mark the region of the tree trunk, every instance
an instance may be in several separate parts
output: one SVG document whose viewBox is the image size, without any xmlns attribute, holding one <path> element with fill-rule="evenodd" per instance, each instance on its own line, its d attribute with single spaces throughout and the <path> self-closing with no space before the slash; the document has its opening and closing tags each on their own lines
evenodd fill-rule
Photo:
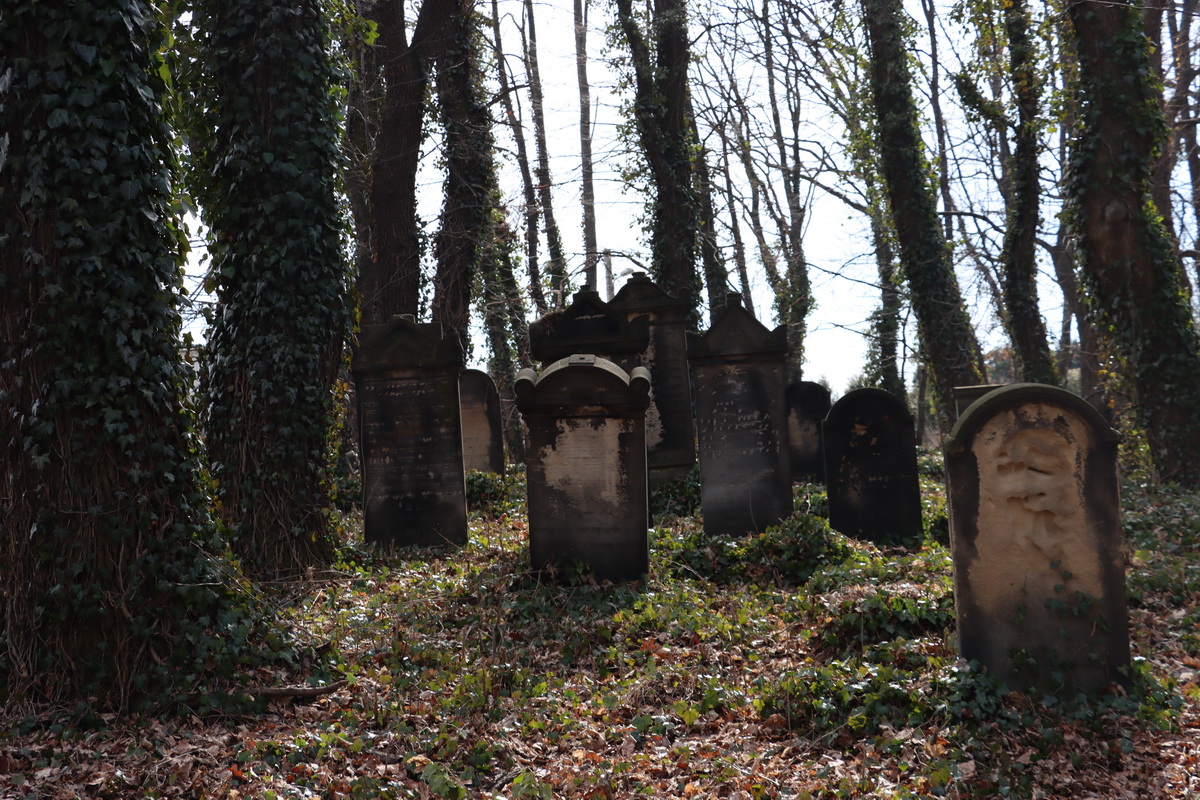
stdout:
<svg viewBox="0 0 1200 800">
<path fill-rule="evenodd" d="M 700 209 L 694 191 L 691 128 L 687 119 L 688 96 L 687 73 L 690 54 L 685 0 L 661 0 L 656 5 L 650 25 L 654 34 L 653 52 L 634 14 L 631 0 L 616 0 L 618 24 L 629 49 L 634 79 L 634 120 L 640 147 L 649 166 L 655 192 L 651 228 L 654 278 L 664 291 L 679 296 L 686 291 L 698 303 L 701 287 L 695 264 Z"/>
<path fill-rule="evenodd" d="M 548 311 L 542 284 L 539 260 L 539 208 L 531 171 L 523 129 L 515 111 L 513 96 L 516 90 L 510 83 L 506 62 L 501 43 L 500 20 L 497 0 L 492 0 L 492 16 L 494 55 L 497 65 L 501 99 L 505 113 L 505 118 L 514 135 L 517 163 L 521 176 L 524 195 L 524 205 L 526 256 L 530 280 L 530 293 L 539 316 Z"/>
<path fill-rule="evenodd" d="M 6 703 L 10 711 L 43 699 L 65 708 L 119 711 L 209 689 L 195 684 L 206 649 L 225 666 L 218 637 L 204 629 L 204 620 L 230 620 L 233 607 L 207 517 L 182 395 L 190 377 L 179 354 L 181 242 L 170 129 L 163 118 L 157 55 L 167 43 L 154 3 L 131 1 L 106 4 L 23 3 L 5 9 L 0 41 L 6 64 L 0 118 L 5 141 L 0 180 L 0 540 Z M 51 73 L 72 89 L 65 93 L 45 82 Z"/>
<path fill-rule="evenodd" d="M 1025 0 L 1010 0 L 1004 6 L 1003 13 L 1010 55 L 1010 72 L 1017 112 L 1016 143 L 1009 171 L 1011 186 L 1007 196 L 1007 222 L 1002 260 L 1004 271 L 1004 319 L 1018 363 L 1021 381 L 1059 385 L 1060 378 L 1049 348 L 1044 324 L 1038 304 L 1036 250 L 1040 198 L 1039 163 L 1040 145 L 1038 135 L 1040 93 L 1041 89 L 1029 34 L 1028 9 Z"/>
<path fill-rule="evenodd" d="M 482 94 L 478 53 L 475 45 L 478 21 L 473 11 L 473 0 L 458 0 L 458 8 L 452 13 L 447 46 L 439 55 L 437 63 L 437 94 L 445 130 L 446 181 L 442 223 L 435 241 L 437 268 L 432 313 L 433 320 L 441 323 L 444 331 L 457 333 L 467 352 L 472 284 L 481 260 L 481 246 L 490 227 L 489 215 L 494 173 L 491 121 Z"/>
<path fill-rule="evenodd" d="M 922 149 L 900 21 L 903 12 L 901 0 L 863 0 L 864 17 L 870 43 L 870 67 L 882 170 L 903 267 L 943 421 L 947 422 L 955 417 L 953 387 L 982 383 L 984 374 L 981 353 L 965 308 L 938 220 L 937 210 Z"/>
<path fill-rule="evenodd" d="M 560 233 L 554 213 L 552 186 L 544 111 L 544 102 L 538 62 L 535 16 L 532 0 L 525 0 L 525 17 L 528 30 L 528 39 L 526 47 L 526 64 L 530 90 L 538 163 L 535 173 L 548 243 L 550 262 L 547 269 L 552 289 L 556 294 L 555 307 L 561 309 L 567 304 L 571 285 Z"/>
<path fill-rule="evenodd" d="M 204 175 L 198 196 L 209 231 L 212 281 L 216 284 L 217 310 L 209 335 L 202 383 L 205 442 L 221 516 L 229 527 L 231 548 L 248 574 L 263 581 L 290 578 L 331 561 L 336 546 L 328 522 L 329 482 L 326 454 L 333 391 L 350 322 L 338 225 L 337 178 L 337 130 L 332 100 L 333 68 L 327 57 L 329 31 L 316 1 L 243 4 L 227 0 L 212 0 L 201 5 L 204 35 L 198 49 L 212 99 L 197 161 Z"/>
<path fill-rule="evenodd" d="M 597 267 L 598 255 L 593 178 L 593 172 L 590 86 L 587 73 L 587 56 L 586 37 L 587 31 L 586 0 L 573 0 L 577 73 L 580 109 L 581 178 L 586 285 L 598 291 Z"/>
<path fill-rule="evenodd" d="M 1200 364 L 1200 341 L 1178 284 L 1182 266 L 1170 236 L 1156 213 L 1152 198 L 1153 162 L 1166 131 L 1151 77 L 1148 47 L 1137 8 L 1120 1 L 1101 3 L 1072 0 L 1066 4 L 1079 60 L 1082 105 L 1080 134 L 1071 159 L 1069 179 L 1070 211 L 1079 243 L 1080 261 L 1092 306 L 1130 366 L 1138 398 L 1135 406 L 1148 438 L 1151 454 L 1161 477 L 1193 487 L 1200 483 Z"/>
<path fill-rule="evenodd" d="M 416 211 L 416 183 L 425 114 L 425 99 L 429 81 L 429 66 L 443 47 L 447 26 L 457 7 L 457 0 L 423 0 L 410 43 L 406 39 L 404 0 L 379 0 L 375 12 L 387 88 L 373 168 L 371 200 L 373 214 L 372 229 L 374 262 L 358 276 L 358 288 L 362 299 L 361 324 L 382 324 L 398 313 L 419 316 L 421 284 L 421 233 Z"/>
</svg>

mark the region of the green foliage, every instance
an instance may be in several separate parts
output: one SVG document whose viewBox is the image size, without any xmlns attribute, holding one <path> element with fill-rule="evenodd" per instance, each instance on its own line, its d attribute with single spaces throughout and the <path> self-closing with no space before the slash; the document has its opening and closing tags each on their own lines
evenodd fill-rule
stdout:
<svg viewBox="0 0 1200 800">
<path fill-rule="evenodd" d="M 219 298 L 208 338 L 202 385 L 202 417 L 209 468 L 234 550 L 249 573 L 266 579 L 286 576 L 329 561 L 334 547 L 328 513 L 331 491 L 327 452 L 335 383 L 351 319 L 336 192 L 337 143 L 327 25 L 318 2 L 253 4 L 195 0 L 195 57 L 187 72 L 187 126 L 191 156 L 189 184 L 208 227 L 210 262 L 205 286 Z"/>
<path fill-rule="evenodd" d="M 523 470 L 511 469 L 503 476 L 494 473 L 472 470 L 466 474 L 466 498 L 469 511 L 489 519 L 493 519 L 503 516 L 524 513 L 525 495 L 525 474 Z"/>
<path fill-rule="evenodd" d="M 163 55 L 167 29 L 154 3 L 119 0 L 103 4 L 6 3 L 0 28 L 0 47 L 6 55 L 0 121 L 0 316 L 5 327 L 0 346 L 0 440 L 3 444 L 4 599 L 6 605 L 4 699 L 10 707 L 38 700 L 81 700 L 94 709 L 221 706 L 234 701 L 214 688 L 258 652 L 261 634 L 208 523 L 184 396 L 192 378 L 178 353 L 181 239 L 173 141 L 162 106 L 172 75 Z"/>
<path fill-rule="evenodd" d="M 675 479 L 651 488 L 650 495 L 650 512 L 655 521 L 662 524 L 674 518 L 693 516 L 699 513 L 701 505 L 701 493 L 699 465 L 697 462 L 685 477 Z"/>
<path fill-rule="evenodd" d="M 684 525 L 677 528 L 660 528 L 654 531 L 652 560 L 659 557 L 663 569 L 673 574 L 691 574 L 715 582 L 747 581 L 792 585 L 804 584 L 815 571 L 828 564 L 841 562 L 852 549 L 846 538 L 832 530 L 825 519 L 795 512 L 780 524 L 760 533 L 733 538 L 706 534 L 701 527 Z"/>
</svg>

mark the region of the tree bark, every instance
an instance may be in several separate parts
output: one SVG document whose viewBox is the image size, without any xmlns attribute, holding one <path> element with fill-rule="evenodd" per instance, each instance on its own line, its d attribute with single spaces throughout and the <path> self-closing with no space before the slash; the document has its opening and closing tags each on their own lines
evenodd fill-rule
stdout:
<svg viewBox="0 0 1200 800">
<path fill-rule="evenodd" d="M 435 241 L 437 269 L 432 310 L 432 319 L 442 324 L 444 332 L 456 332 L 467 351 L 472 283 L 480 267 L 482 245 L 490 229 L 489 216 L 493 186 L 495 182 L 491 122 L 482 94 L 476 38 L 478 21 L 473 11 L 473 0 L 457 0 L 458 7 L 451 16 L 447 47 L 440 53 L 437 63 L 437 95 L 445 130 L 446 181 L 442 223 Z"/>
<path fill-rule="evenodd" d="M 952 269 L 948 248 L 942 233 L 924 159 L 900 22 L 903 11 L 901 0 L 863 0 L 864 17 L 870 44 L 871 83 L 878 130 L 881 165 L 901 259 L 943 421 L 947 422 L 955 417 L 953 387 L 981 383 L 984 375 L 982 356 Z"/>
<path fill-rule="evenodd" d="M 539 260 L 539 207 L 531 172 L 524 132 L 516 113 L 513 97 L 516 89 L 511 85 L 501 42 L 500 18 L 497 0 L 492 0 L 492 16 L 494 55 L 497 65 L 501 99 L 507 123 L 512 131 L 516 147 L 517 164 L 521 175 L 524 198 L 523 214 L 525 221 L 526 261 L 529 273 L 530 294 L 539 315 L 545 314 L 548 310 L 543 289 Z"/>
<path fill-rule="evenodd" d="M 1069 178 L 1070 211 L 1079 243 L 1081 266 L 1093 310 L 1130 366 L 1137 395 L 1136 411 L 1147 434 L 1152 457 L 1161 478 L 1193 486 L 1200 484 L 1200 359 L 1200 342 L 1180 286 L 1181 260 L 1155 209 L 1152 192 L 1154 158 L 1167 131 L 1152 81 L 1147 42 L 1137 8 L 1119 0 L 1106 3 L 1072 0 L 1066 5 L 1079 61 L 1082 105 L 1079 137 L 1071 158 Z"/>
<path fill-rule="evenodd" d="M 212 551 L 220 546 L 207 519 L 183 392 L 191 377 L 179 352 L 181 242 L 170 129 L 163 117 L 163 87 L 156 68 L 167 37 L 153 3 L 125 0 L 102 5 L 23 3 L 5 8 L 0 43 L 6 67 L 0 95 L 0 127 L 5 141 L 0 172 L 0 481 L 0 604 L 5 644 L 5 692 L 8 709 L 43 700 L 65 708 L 119 711 L 206 689 L 190 680 L 218 640 L 200 633 L 204 619 L 230 619 L 233 603 Z M 72 89 L 64 94 L 46 82 L 51 73 Z"/>
<path fill-rule="evenodd" d="M 535 172 L 542 213 L 547 237 L 550 260 L 547 270 L 552 290 L 555 294 L 555 307 L 561 309 L 567 304 L 571 286 L 560 232 L 555 218 L 552 191 L 553 184 L 550 168 L 544 108 L 544 101 L 538 61 L 535 16 L 532 0 L 525 0 L 525 16 L 528 32 L 528 40 L 526 46 L 526 64 L 530 90 L 538 163 Z"/>
<path fill-rule="evenodd" d="M 443 47 L 448 24 L 457 7 L 457 0 L 423 0 L 410 43 L 406 38 L 405 0 L 379 0 L 375 12 L 387 88 L 372 172 L 371 202 L 373 217 L 371 224 L 374 261 L 358 275 L 362 324 L 382 324 L 396 314 L 420 315 L 421 269 L 421 228 L 416 213 L 416 182 L 425 115 L 425 98 L 430 79 L 429 66 Z"/>
<path fill-rule="evenodd" d="M 655 194 L 651 227 L 654 278 L 664 291 L 679 296 L 686 292 L 698 303 L 701 288 L 695 262 L 699 224 L 699 209 L 694 189 L 691 128 L 687 119 L 688 96 L 687 75 L 690 52 L 687 28 L 686 0 L 660 0 L 655 7 L 651 23 L 654 45 L 652 49 L 634 14 L 631 0 L 616 0 L 618 24 L 629 49 L 634 79 L 634 120 L 640 148 L 649 166 Z"/>
<path fill-rule="evenodd" d="M 1003 14 L 1008 39 L 1011 81 L 1017 113 L 1016 143 L 1008 173 L 1011 180 L 1010 191 L 1006 194 L 1007 220 L 1002 260 L 1004 272 L 1004 319 L 1018 363 L 1021 381 L 1059 385 L 1060 378 L 1049 348 L 1045 327 L 1038 304 L 1036 250 L 1040 198 L 1039 165 L 1040 144 L 1038 134 L 1040 87 L 1029 30 L 1028 8 L 1024 0 L 1010 0 L 1004 5 Z"/>
<path fill-rule="evenodd" d="M 586 285 L 598 291 L 597 266 L 598 254 L 593 178 L 592 134 L 590 87 L 587 72 L 587 54 L 586 39 L 587 29 L 586 0 L 573 0 L 577 73 L 580 109 L 581 181 Z"/>
</svg>

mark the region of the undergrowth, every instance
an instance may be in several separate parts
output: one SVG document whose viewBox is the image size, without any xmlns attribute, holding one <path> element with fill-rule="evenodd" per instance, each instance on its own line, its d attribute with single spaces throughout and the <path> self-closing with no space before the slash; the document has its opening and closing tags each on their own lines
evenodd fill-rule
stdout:
<svg viewBox="0 0 1200 800">
<path fill-rule="evenodd" d="M 275 725 L 241 737 L 237 757 L 238 797 L 625 797 L 653 794 L 665 797 L 1083 797 L 1066 778 L 1090 768 L 1105 776 L 1125 768 L 1147 742 L 1180 728 L 1180 715 L 1197 701 L 1194 681 L 1182 686 L 1165 658 L 1196 656 L 1200 610 L 1200 521 L 1196 497 L 1168 488 L 1127 486 L 1124 507 L 1131 554 L 1129 590 L 1136 654 L 1130 687 L 1098 697 L 1034 697 L 1008 690 L 957 658 L 950 555 L 945 544 L 945 504 L 934 469 L 924 482 L 926 542 L 919 550 L 883 549 L 846 538 L 828 527 L 822 486 L 797 487 L 795 514 L 761 534 L 732 539 L 707 536 L 695 515 L 666 515 L 651 534 L 651 572 L 644 581 L 611 586 L 578 571 L 551 579 L 529 570 L 522 476 L 470 475 L 471 537 L 465 548 L 407 552 L 386 559 L 358 547 L 348 548 L 337 575 L 302 588 L 278 611 L 279 624 L 319 657 L 278 674 L 278 680 L 344 687 L 297 710 L 305 724 Z"/>
</svg>

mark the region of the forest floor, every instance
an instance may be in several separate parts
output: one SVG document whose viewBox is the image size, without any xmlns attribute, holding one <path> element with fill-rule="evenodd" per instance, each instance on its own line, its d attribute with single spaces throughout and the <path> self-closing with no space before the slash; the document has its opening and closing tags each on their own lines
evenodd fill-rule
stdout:
<svg viewBox="0 0 1200 800">
<path fill-rule="evenodd" d="M 926 460 L 923 484 L 926 536 L 908 548 L 879 548 L 834 534 L 824 519 L 821 487 L 798 487 L 794 517 L 775 530 L 737 540 L 707 538 L 691 515 L 664 518 L 651 534 L 651 575 L 642 583 L 601 586 L 576 573 L 537 577 L 529 572 L 522 484 L 473 476 L 471 539 L 468 547 L 383 560 L 352 544 L 338 570 L 273 595 L 277 620 L 313 658 L 243 677 L 245 686 L 311 687 L 310 696 L 274 696 L 259 690 L 257 710 L 205 716 L 78 719 L 51 711 L 0 725 L 0 797 L 7 798 L 605 798 L 908 798 L 913 797 L 1200 798 L 1200 496 L 1126 483 L 1123 505 L 1129 548 L 1127 571 L 1134 671 L 1131 687 L 1094 700 L 1009 693 L 957 659 L 944 497 L 935 462 Z"/>
</svg>

